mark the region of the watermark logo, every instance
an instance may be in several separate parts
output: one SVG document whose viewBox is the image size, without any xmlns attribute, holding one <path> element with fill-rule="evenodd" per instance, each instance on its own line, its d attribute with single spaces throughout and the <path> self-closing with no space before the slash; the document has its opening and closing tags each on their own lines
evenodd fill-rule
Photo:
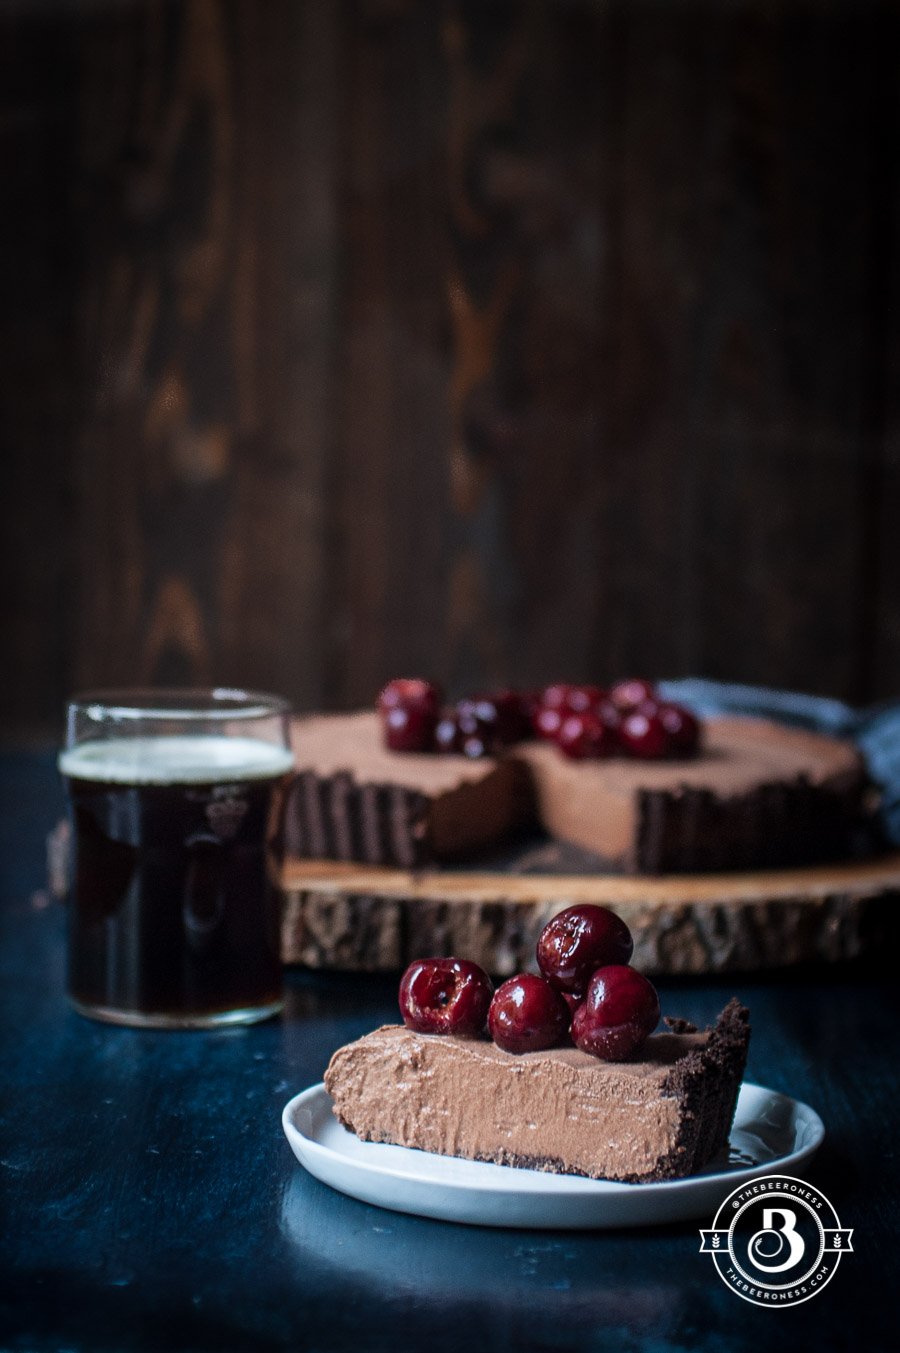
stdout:
<svg viewBox="0 0 900 1353">
<path fill-rule="evenodd" d="M 773 1175 L 759 1178 L 734 1190 L 720 1206 L 711 1229 L 701 1229 L 701 1252 L 710 1254 L 721 1279 L 743 1299 L 760 1306 L 777 1307 L 800 1304 L 819 1294 L 835 1274 L 843 1254 L 852 1251 L 852 1229 L 842 1229 L 834 1208 L 818 1189 L 791 1176 Z"/>
</svg>

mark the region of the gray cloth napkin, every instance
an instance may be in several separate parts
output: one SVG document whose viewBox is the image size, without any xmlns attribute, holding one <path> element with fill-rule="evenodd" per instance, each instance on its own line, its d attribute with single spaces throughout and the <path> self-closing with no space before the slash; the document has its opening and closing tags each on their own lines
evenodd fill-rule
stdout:
<svg viewBox="0 0 900 1353">
<path fill-rule="evenodd" d="M 691 678 L 659 682 L 659 688 L 665 698 L 682 702 L 702 715 L 737 713 L 774 719 L 794 726 L 852 739 L 864 754 L 872 778 L 882 791 L 880 822 L 882 830 L 891 843 L 900 846 L 900 702 L 892 702 L 860 710 L 836 700 L 798 693 Z"/>
</svg>

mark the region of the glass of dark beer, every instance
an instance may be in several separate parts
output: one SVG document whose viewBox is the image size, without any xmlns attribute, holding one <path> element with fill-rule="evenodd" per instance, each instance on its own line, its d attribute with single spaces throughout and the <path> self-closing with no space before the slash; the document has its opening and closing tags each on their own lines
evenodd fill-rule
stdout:
<svg viewBox="0 0 900 1353">
<path fill-rule="evenodd" d="M 69 911 L 68 984 L 70 1000 L 81 1014 L 120 1024 L 178 1028 L 244 1024 L 276 1014 L 283 1005 L 278 879 L 283 801 L 292 770 L 287 702 L 276 697 L 229 689 L 102 692 L 77 697 L 68 704 L 66 746 L 58 761 L 71 799 L 75 868 Z"/>
</svg>

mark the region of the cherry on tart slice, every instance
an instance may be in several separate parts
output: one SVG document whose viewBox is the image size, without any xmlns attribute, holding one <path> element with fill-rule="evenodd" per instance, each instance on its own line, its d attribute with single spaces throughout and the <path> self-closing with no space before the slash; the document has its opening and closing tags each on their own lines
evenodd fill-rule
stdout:
<svg viewBox="0 0 900 1353">
<path fill-rule="evenodd" d="M 541 707 L 541 690 L 529 689 L 515 692 L 518 701 L 520 716 L 525 731 L 522 736 L 527 739 L 534 735 L 534 721 Z"/>
<path fill-rule="evenodd" d="M 698 749 L 700 732 L 699 722 L 692 712 L 674 702 L 664 702 L 659 704 L 657 714 L 667 734 L 670 755 L 682 757 L 694 755 Z"/>
<path fill-rule="evenodd" d="M 574 1016 L 575 1012 L 582 1002 L 584 998 L 584 994 L 580 992 L 561 991 L 561 994 L 570 1012 L 570 1016 Z"/>
<path fill-rule="evenodd" d="M 614 731 L 618 730 L 623 717 L 622 712 L 609 695 L 605 695 L 594 707 L 592 712 L 596 714 L 607 727 Z"/>
<path fill-rule="evenodd" d="M 473 1038 L 479 1037 L 483 1034 L 493 991 L 492 983 L 485 972 L 475 963 L 454 958 L 419 959 L 410 964 L 402 977 L 399 990 L 399 1005 L 404 1024 L 415 1032 Z"/>
<path fill-rule="evenodd" d="M 572 686 L 568 695 L 567 708 L 573 714 L 579 714 L 594 710 L 606 697 L 606 692 L 598 686 L 587 684 Z"/>
<path fill-rule="evenodd" d="M 540 703 L 545 708 L 558 710 L 564 713 L 570 709 L 569 701 L 572 693 L 576 688 L 572 683 L 558 682 L 543 688 L 540 697 Z"/>
<path fill-rule="evenodd" d="M 383 713 L 394 707 L 419 708 L 436 718 L 439 716 L 442 697 L 440 687 L 435 683 L 416 678 L 404 678 L 390 681 L 381 691 L 377 700 L 378 712 Z"/>
<path fill-rule="evenodd" d="M 618 730 L 618 738 L 621 745 L 631 756 L 642 759 L 661 759 L 670 752 L 670 739 L 663 722 L 654 705 L 653 709 L 635 710 L 625 716 Z"/>
<path fill-rule="evenodd" d="M 612 1061 L 627 1061 L 635 1055 L 660 1021 L 660 1008 L 658 995 L 650 982 L 632 967 L 621 965 L 601 967 L 592 976 L 584 1000 L 574 1013 L 571 1028 L 572 1039 L 579 1049 L 602 1059 Z"/>
<path fill-rule="evenodd" d="M 565 717 L 564 711 L 557 707 L 541 705 L 535 714 L 532 725 L 534 734 L 539 738 L 550 741 L 554 741 L 559 733 Z"/>
<path fill-rule="evenodd" d="M 482 727 L 490 731 L 491 739 L 503 745 L 509 745 L 530 736 L 531 730 L 530 718 L 523 704 L 523 700 L 519 693 L 508 689 L 474 695 L 457 703 L 457 710 L 460 715 L 474 716 Z"/>
<path fill-rule="evenodd" d="M 646 701 L 656 701 L 656 691 L 654 686 L 651 682 L 641 679 L 629 679 L 618 683 L 612 687 L 609 693 L 609 698 L 621 711 L 626 712 L 635 709 Z"/>
<path fill-rule="evenodd" d="M 598 759 L 613 756 L 619 749 L 617 731 L 601 719 L 597 714 L 586 712 L 577 714 L 571 714 L 564 719 L 556 737 L 557 744 L 564 755 L 572 759 Z"/>
<path fill-rule="evenodd" d="M 541 703 L 544 708 L 558 710 L 564 717 L 568 714 L 583 713 L 593 709 L 607 698 L 606 693 L 601 687 L 590 684 L 556 683 L 545 688 L 541 696 Z"/>
<path fill-rule="evenodd" d="M 470 702 L 461 702 L 453 709 L 445 712 L 437 725 L 434 736 L 435 749 L 440 752 L 478 758 L 493 755 L 496 749 L 497 739 L 494 727 L 476 714 Z"/>
<path fill-rule="evenodd" d="M 443 714 L 435 729 L 434 740 L 436 750 L 445 754 L 460 754 L 462 750 L 462 743 L 463 735 L 458 723 L 455 712 L 451 710 Z"/>
<path fill-rule="evenodd" d="M 389 750 L 397 752 L 430 752 L 434 745 L 435 720 L 421 709 L 397 706 L 388 710 L 382 717 L 382 727 L 385 744 Z"/>
<path fill-rule="evenodd" d="M 516 1054 L 547 1049 L 558 1045 L 564 1041 L 570 1024 L 570 1014 L 568 1006 L 561 994 L 543 978 L 530 974 L 520 974 L 504 982 L 494 994 L 488 1013 L 488 1028 L 493 1041 L 505 1051 Z"/>
<path fill-rule="evenodd" d="M 381 719 L 385 744 L 391 750 L 401 752 L 423 752 L 432 750 L 435 731 L 440 714 L 441 690 L 436 684 L 420 679 L 397 679 L 388 683 L 378 695 L 377 709 Z"/>
<path fill-rule="evenodd" d="M 578 904 L 561 911 L 545 925 L 539 936 L 536 949 L 537 962 L 543 974 L 551 984 L 564 992 L 585 993 L 592 975 L 597 969 L 611 965 L 627 965 L 633 953 L 633 941 L 629 928 L 622 919 L 609 909 L 593 904 Z"/>
</svg>

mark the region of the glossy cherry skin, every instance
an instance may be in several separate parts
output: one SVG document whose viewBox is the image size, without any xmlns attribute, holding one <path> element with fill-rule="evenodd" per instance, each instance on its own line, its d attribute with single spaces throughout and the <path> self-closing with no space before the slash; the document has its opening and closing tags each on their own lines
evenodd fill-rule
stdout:
<svg viewBox="0 0 900 1353">
<path fill-rule="evenodd" d="M 574 714 L 584 713 L 595 710 L 607 697 L 607 693 L 600 687 L 595 685 L 575 685 L 570 688 L 567 701 L 567 709 Z"/>
<path fill-rule="evenodd" d="M 659 1022 L 660 1008 L 658 996 L 652 984 L 633 968 L 621 965 L 601 967 L 591 978 L 584 1000 L 574 1014 L 571 1027 L 572 1039 L 581 1050 L 608 1061 L 626 1061 L 635 1056 Z"/>
<path fill-rule="evenodd" d="M 447 711 L 441 718 L 437 724 L 434 736 L 435 747 L 437 751 L 446 754 L 460 754 L 462 750 L 462 740 L 463 736 L 454 711 Z"/>
<path fill-rule="evenodd" d="M 488 1029 L 495 1043 L 507 1052 L 517 1054 L 551 1048 L 564 1042 L 570 1025 L 569 1008 L 559 992 L 544 978 L 529 974 L 521 974 L 505 981 L 495 992 L 488 1013 Z"/>
<path fill-rule="evenodd" d="M 543 707 L 563 711 L 569 711 L 569 698 L 576 687 L 571 683 L 557 682 L 542 689 L 540 702 Z"/>
<path fill-rule="evenodd" d="M 565 712 L 559 708 L 541 705 L 534 717 L 532 725 L 533 731 L 538 738 L 550 741 L 555 741 L 565 717 Z"/>
<path fill-rule="evenodd" d="M 406 970 L 401 980 L 399 991 L 399 1004 L 404 1024 L 415 1032 L 473 1038 L 480 1037 L 484 1031 L 494 987 L 487 975 L 477 964 L 456 958 L 435 958 L 414 961 Z"/>
<path fill-rule="evenodd" d="M 430 752 L 434 749 L 435 718 L 425 710 L 417 707 L 406 707 L 398 705 L 382 713 L 382 727 L 385 744 L 389 750 L 400 752 Z"/>
<path fill-rule="evenodd" d="M 535 953 L 540 970 L 550 983 L 564 992 L 585 993 L 592 975 L 597 969 L 611 965 L 627 965 L 633 953 L 633 941 L 629 928 L 622 919 L 609 909 L 593 904 L 577 904 L 560 912 L 545 925 L 538 939 Z"/>
<path fill-rule="evenodd" d="M 542 705 L 542 692 L 538 689 L 530 689 L 515 692 L 519 703 L 520 715 L 527 731 L 522 736 L 527 737 L 533 736 L 533 729 L 534 721 Z"/>
<path fill-rule="evenodd" d="M 664 702 L 659 704 L 657 714 L 665 729 L 669 743 L 669 754 L 678 757 L 686 757 L 694 755 L 698 750 L 700 738 L 700 725 L 693 713 L 676 703 Z"/>
<path fill-rule="evenodd" d="M 498 716 L 498 734 L 504 745 L 531 738 L 531 720 L 534 703 L 533 694 L 509 689 L 492 693 L 488 698 L 496 705 Z"/>
<path fill-rule="evenodd" d="M 508 745 L 529 737 L 531 732 L 530 718 L 524 706 L 521 695 L 511 689 L 475 695 L 458 702 L 457 707 L 459 714 L 476 718 L 481 726 L 489 730 L 492 737 L 499 744 Z"/>
<path fill-rule="evenodd" d="M 611 688 L 609 696 L 613 703 L 621 710 L 625 712 L 635 709 L 645 701 L 656 699 L 656 691 L 654 686 L 651 682 L 641 679 L 629 679 L 618 683 Z"/>
<path fill-rule="evenodd" d="M 378 712 L 385 713 L 395 707 L 420 709 L 429 714 L 436 720 L 439 716 L 442 698 L 440 687 L 435 683 L 420 679 L 406 678 L 392 680 L 383 688 L 378 697 L 377 704 Z"/>
<path fill-rule="evenodd" d="M 580 992 L 575 992 L 561 991 L 561 994 L 570 1012 L 570 1016 L 574 1016 L 576 1011 L 584 999 L 584 993 Z"/>
<path fill-rule="evenodd" d="M 438 685 L 419 679 L 399 679 L 389 682 L 380 693 L 376 704 L 381 720 L 385 745 L 391 750 L 399 752 L 425 752 L 433 750 L 435 731 L 440 713 L 441 693 Z"/>
<path fill-rule="evenodd" d="M 623 717 L 622 712 L 607 693 L 592 710 L 610 729 L 617 730 L 621 723 Z"/>
<path fill-rule="evenodd" d="M 571 714 L 564 719 L 556 738 L 557 744 L 564 755 L 572 759 L 599 759 L 614 755 L 619 749 L 617 732 L 595 714 L 588 712 L 580 714 Z"/>
<path fill-rule="evenodd" d="M 440 752 L 467 756 L 473 759 L 491 755 L 496 751 L 497 741 L 495 730 L 490 724 L 486 723 L 471 709 L 458 705 L 455 709 L 445 713 L 436 726 L 434 737 L 435 749 Z"/>
<path fill-rule="evenodd" d="M 496 749 L 495 743 L 482 732 L 476 731 L 463 737 L 461 749 L 462 754 L 471 759 L 478 759 L 492 756 Z"/>
<path fill-rule="evenodd" d="M 599 686 L 589 684 L 555 683 L 543 689 L 541 696 L 541 705 L 545 708 L 558 710 L 564 715 L 568 713 L 581 713 L 591 710 L 607 697 L 607 693 Z"/>
<path fill-rule="evenodd" d="M 642 759 L 659 759 L 665 757 L 670 752 L 670 739 L 658 712 L 636 710 L 624 716 L 618 731 L 619 743 L 629 755 Z"/>
</svg>

